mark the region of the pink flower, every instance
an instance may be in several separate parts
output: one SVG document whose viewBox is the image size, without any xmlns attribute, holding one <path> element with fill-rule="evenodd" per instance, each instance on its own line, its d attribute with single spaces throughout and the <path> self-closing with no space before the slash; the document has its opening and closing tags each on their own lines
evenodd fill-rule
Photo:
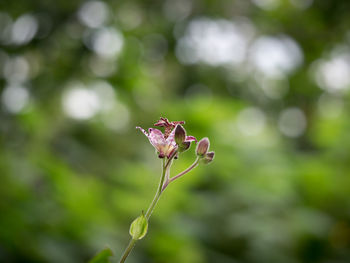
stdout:
<svg viewBox="0 0 350 263">
<path fill-rule="evenodd" d="M 148 133 L 140 127 L 135 127 L 141 130 L 148 138 L 150 142 L 157 151 L 159 155 L 159 158 L 170 157 L 178 148 L 175 139 L 175 133 L 177 125 L 181 125 L 178 123 L 185 123 L 183 122 L 169 122 L 166 118 L 161 118 L 161 120 L 156 123 L 155 126 L 165 127 L 164 135 L 160 130 L 153 128 L 149 128 Z M 191 136 L 185 136 L 185 142 L 197 141 L 195 137 Z"/>
</svg>

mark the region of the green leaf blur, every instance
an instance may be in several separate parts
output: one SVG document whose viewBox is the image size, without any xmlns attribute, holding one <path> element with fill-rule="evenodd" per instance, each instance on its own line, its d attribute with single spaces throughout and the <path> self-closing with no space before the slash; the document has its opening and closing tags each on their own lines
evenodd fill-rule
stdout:
<svg viewBox="0 0 350 263">
<path fill-rule="evenodd" d="M 97 254 L 94 258 L 89 261 L 89 263 L 110 263 L 110 261 L 109 259 L 113 254 L 110 248 L 105 248 Z"/>
</svg>

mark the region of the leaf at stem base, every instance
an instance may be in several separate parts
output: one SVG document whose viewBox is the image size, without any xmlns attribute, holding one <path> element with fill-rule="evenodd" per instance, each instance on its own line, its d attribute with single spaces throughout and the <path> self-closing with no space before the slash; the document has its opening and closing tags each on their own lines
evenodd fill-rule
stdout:
<svg viewBox="0 0 350 263">
<path fill-rule="evenodd" d="M 95 255 L 89 262 L 90 263 L 111 263 L 111 261 L 109 259 L 113 254 L 112 250 L 109 248 L 105 248 Z"/>
</svg>

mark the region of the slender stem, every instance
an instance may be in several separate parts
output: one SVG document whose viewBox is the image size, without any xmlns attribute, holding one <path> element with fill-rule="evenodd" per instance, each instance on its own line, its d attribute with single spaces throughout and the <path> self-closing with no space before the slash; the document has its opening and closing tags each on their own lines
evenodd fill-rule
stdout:
<svg viewBox="0 0 350 263">
<path fill-rule="evenodd" d="M 123 254 L 122 258 L 120 259 L 120 263 L 124 263 L 126 259 L 132 250 L 135 245 L 135 242 L 136 244 L 137 240 L 131 238 L 131 239 L 128 245 Z"/>
<path fill-rule="evenodd" d="M 162 191 L 164 191 L 168 185 L 170 183 L 180 177 L 189 172 L 199 164 L 199 157 L 197 157 L 197 158 L 193 164 L 185 170 L 177 175 L 171 178 L 165 182 L 162 188 Z"/>
<path fill-rule="evenodd" d="M 169 180 L 170 176 L 170 167 L 172 163 L 173 160 L 171 160 L 171 163 L 170 161 L 169 166 L 166 170 L 166 172 L 164 180 L 163 185 Z"/>
<path fill-rule="evenodd" d="M 159 185 L 156 193 L 145 215 L 145 216 L 148 221 L 150 217 L 154 208 L 158 201 L 162 192 L 162 189 L 165 177 L 167 173 L 173 158 L 174 158 L 176 154 L 176 150 L 169 158 L 167 162 L 165 157 L 163 160 L 162 165 L 162 173 Z M 121 258 L 119 263 L 124 263 L 126 259 L 132 250 L 138 240 L 131 239 L 128 245 L 123 254 L 122 258 Z"/>
<path fill-rule="evenodd" d="M 145 216 L 147 219 L 147 221 L 150 217 L 154 208 L 158 201 L 160 197 L 161 191 L 163 184 L 166 173 L 167 168 L 169 164 L 170 158 L 169 160 L 166 164 L 166 160 L 164 157 L 162 167 L 162 173 L 159 185 L 156 193 L 145 215 Z"/>
</svg>

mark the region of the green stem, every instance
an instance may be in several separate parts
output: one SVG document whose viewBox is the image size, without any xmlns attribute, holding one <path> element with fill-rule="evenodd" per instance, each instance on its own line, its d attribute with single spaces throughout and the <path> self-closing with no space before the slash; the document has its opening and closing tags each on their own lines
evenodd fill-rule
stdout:
<svg viewBox="0 0 350 263">
<path fill-rule="evenodd" d="M 149 219 L 151 215 L 153 210 L 159 199 L 161 194 L 161 190 L 164 182 L 164 180 L 166 173 L 168 165 L 170 161 L 170 158 L 167 164 L 166 161 L 166 160 L 164 157 L 163 162 L 162 169 L 162 173 L 159 185 L 156 193 L 152 202 L 146 212 L 145 216 L 147 220 Z"/>
<path fill-rule="evenodd" d="M 163 160 L 162 165 L 162 173 L 159 185 L 156 193 L 153 200 L 150 205 L 145 215 L 145 216 L 148 221 L 150 217 L 154 208 L 158 201 L 162 192 L 162 189 L 165 177 L 172 161 L 176 154 L 176 150 L 169 158 L 167 162 L 165 157 Z M 119 262 L 120 263 L 124 263 L 126 259 L 132 250 L 135 245 L 137 241 L 138 240 L 131 239 L 127 247 L 124 252 L 122 257 Z"/>
<path fill-rule="evenodd" d="M 197 157 L 197 158 L 193 164 L 185 170 L 182 172 L 171 178 L 166 181 L 162 187 L 162 191 L 164 191 L 168 185 L 170 183 L 180 177 L 189 172 L 199 164 L 199 157 Z"/>
<path fill-rule="evenodd" d="M 131 239 L 128 245 L 123 254 L 122 258 L 120 259 L 120 263 L 124 263 L 126 259 L 132 250 L 135 245 L 137 241 L 138 240 L 132 239 Z"/>
</svg>

